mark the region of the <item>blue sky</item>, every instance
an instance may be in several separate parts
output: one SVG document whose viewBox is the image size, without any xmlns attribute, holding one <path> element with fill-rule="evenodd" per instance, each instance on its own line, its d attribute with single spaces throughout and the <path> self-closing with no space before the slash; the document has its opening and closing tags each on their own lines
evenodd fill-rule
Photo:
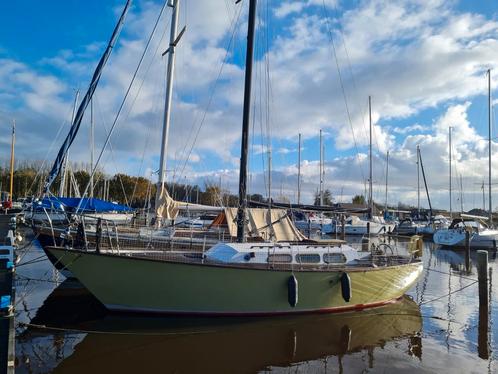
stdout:
<svg viewBox="0 0 498 374">
<path fill-rule="evenodd" d="M 486 151 L 487 121 L 485 69 L 498 66 L 498 26 L 496 20 L 497 5 L 490 1 L 431 1 L 406 0 L 397 2 L 328 0 L 272 1 L 261 0 L 253 94 L 254 135 L 251 141 L 251 192 L 265 193 L 267 162 L 265 158 L 268 134 L 272 140 L 272 195 L 295 200 L 298 132 L 303 134 L 303 184 L 305 200 L 310 201 L 318 186 L 318 133 L 321 127 L 324 133 L 327 186 L 339 201 L 363 192 L 367 169 L 367 99 L 372 96 L 375 137 L 374 197 L 378 201 L 384 201 L 385 151 L 391 151 L 389 202 L 416 203 L 415 146 L 420 144 L 435 206 L 448 207 L 448 185 L 447 126 L 454 126 L 455 175 L 462 174 L 465 210 L 481 204 L 481 193 L 474 183 L 481 181 L 486 172 Z M 0 119 L 5 127 L 13 117 L 18 122 L 18 154 L 20 159 L 53 159 L 68 127 L 60 128 L 68 118 L 76 89 L 85 89 L 97 61 L 113 28 L 124 1 L 58 1 L 42 2 L 34 1 L 4 2 L 0 5 Z M 178 48 L 174 106 L 169 154 L 168 178 L 203 184 L 221 179 L 224 186 L 235 193 L 237 186 L 247 0 L 235 5 L 233 1 L 219 0 L 199 3 L 192 0 L 183 0 L 179 24 L 187 26 L 187 31 Z M 166 10 L 139 75 L 132 98 L 143 81 L 135 102 L 129 101 L 112 140 L 112 150 L 105 153 L 102 165 L 110 175 L 118 171 L 146 175 L 157 169 L 163 94 L 165 61 L 159 57 L 166 45 L 170 13 Z M 113 120 L 159 10 L 162 2 L 136 0 L 96 94 L 96 122 L 100 144 Z M 81 164 L 88 163 L 88 123 L 87 118 L 81 134 L 71 151 L 71 160 Z M 7 151 L 8 139 L 2 139 L 0 147 Z"/>
</svg>

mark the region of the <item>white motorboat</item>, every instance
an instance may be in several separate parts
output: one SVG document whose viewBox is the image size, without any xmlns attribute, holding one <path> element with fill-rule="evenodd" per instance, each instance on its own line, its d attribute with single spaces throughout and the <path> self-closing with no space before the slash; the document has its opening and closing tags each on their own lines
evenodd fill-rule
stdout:
<svg viewBox="0 0 498 374">
<path fill-rule="evenodd" d="M 363 219 L 356 216 L 352 216 L 347 219 L 345 224 L 344 229 L 346 235 L 367 235 L 369 230 L 370 235 L 374 236 L 391 231 L 394 227 L 394 225 L 385 223 L 385 222 L 381 217 L 375 216 L 370 220 Z M 337 231 L 342 233 L 342 228 L 338 224 Z"/>
<path fill-rule="evenodd" d="M 454 220 L 448 229 L 440 229 L 435 232 L 433 238 L 434 243 L 446 247 L 465 247 L 466 233 L 469 232 L 470 236 L 470 249 L 492 249 L 496 250 L 496 243 L 498 239 L 498 230 L 488 228 L 482 221 L 483 217 L 479 217 L 479 219 L 459 218 Z"/>
<path fill-rule="evenodd" d="M 330 233 L 335 230 L 335 226 L 333 220 L 322 215 L 315 215 L 312 213 L 308 215 L 308 217 L 303 219 L 297 220 L 294 223 L 297 228 L 302 231 L 309 231 L 307 230 L 316 231 L 320 231 L 323 233 Z"/>
</svg>

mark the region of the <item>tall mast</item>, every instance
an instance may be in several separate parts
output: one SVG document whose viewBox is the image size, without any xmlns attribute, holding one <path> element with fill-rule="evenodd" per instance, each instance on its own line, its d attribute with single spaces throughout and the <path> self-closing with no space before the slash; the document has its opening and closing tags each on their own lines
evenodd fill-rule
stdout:
<svg viewBox="0 0 498 374">
<path fill-rule="evenodd" d="M 388 183 L 389 165 L 389 151 L 387 151 L 386 158 L 386 175 L 385 194 L 385 204 L 384 215 L 386 214 L 388 205 Z"/>
<path fill-rule="evenodd" d="M 370 95 L 368 99 L 369 101 L 369 202 L 368 200 L 369 206 L 369 218 L 373 218 L 373 194 L 372 187 L 373 179 L 372 181 L 373 176 L 372 163 L 372 124 L 371 101 L 371 97 Z"/>
<path fill-rule="evenodd" d="M 59 192 L 59 196 L 63 197 L 65 193 L 66 183 L 67 183 L 68 163 L 69 152 L 67 152 L 62 165 L 61 175 L 61 179 Z M 73 105 L 71 120 L 71 126 L 74 122 L 74 121 L 76 113 L 76 108 L 79 96 L 79 88 L 76 92 L 75 99 Z"/>
<path fill-rule="evenodd" d="M 297 202 L 298 206 L 300 204 L 301 192 L 301 133 L 299 133 L 298 146 L 298 172 L 297 191 Z"/>
<path fill-rule="evenodd" d="M 90 102 L 90 197 L 93 197 L 93 157 L 95 145 L 93 136 L 94 136 L 93 112 L 93 98 Z"/>
<path fill-rule="evenodd" d="M 319 168 L 320 177 L 319 192 L 319 196 L 320 206 L 323 206 L 323 144 L 322 133 L 322 129 L 320 129 L 319 138 L 320 155 Z"/>
<path fill-rule="evenodd" d="M 13 191 L 13 187 L 14 167 L 14 159 L 15 139 L 15 120 L 13 121 L 12 130 L 11 150 L 10 169 L 10 187 L 9 194 L 10 192 L 9 201 L 12 202 Z"/>
<path fill-rule="evenodd" d="M 484 212 L 486 208 L 485 199 L 485 185 L 484 180 L 483 180 L 481 188 L 482 190 L 483 206 L 483 210 Z"/>
<path fill-rule="evenodd" d="M 271 212 L 272 196 L 272 175 L 271 177 L 272 169 L 272 154 L 271 145 L 268 149 L 268 208 Z M 270 216 L 271 218 L 271 213 Z"/>
<path fill-rule="evenodd" d="M 421 154 L 419 146 L 418 148 L 418 154 L 419 158 L 420 166 L 422 173 L 426 194 L 428 200 L 430 215 L 430 219 L 432 219 L 433 213 L 432 206 L 429 193 L 426 176 L 425 175 L 425 171 L 423 165 L 422 157 Z"/>
<path fill-rule="evenodd" d="M 491 86 L 491 69 L 488 69 L 488 184 L 489 206 L 489 218 L 490 226 L 494 225 L 493 224 L 492 209 L 492 194 L 491 187 L 492 179 L 491 181 L 492 176 L 491 163 L 491 150 L 492 128 L 492 109 Z"/>
<path fill-rule="evenodd" d="M 175 61 L 175 50 L 177 42 L 176 40 L 177 36 L 177 29 L 179 13 L 180 0 L 171 0 L 168 6 L 173 7 L 170 34 L 170 41 L 169 46 L 165 53 L 168 53 L 168 61 L 166 83 L 165 108 L 164 110 L 163 125 L 160 160 L 159 175 L 158 197 L 164 188 L 166 177 L 167 149 L 170 123 L 171 114 L 172 95 Z"/>
<path fill-rule="evenodd" d="M 454 218 L 453 217 L 452 206 L 452 128 L 450 125 L 449 130 L 449 198 L 450 202 L 449 203 L 450 215 L 450 219 Z"/>
<path fill-rule="evenodd" d="M 460 183 L 460 199 L 461 213 L 465 212 L 464 211 L 463 206 L 463 185 L 462 174 L 459 175 Z"/>
<path fill-rule="evenodd" d="M 242 131 L 240 169 L 239 176 L 239 205 L 237 215 L 237 242 L 244 242 L 245 238 L 245 212 L 247 204 L 247 169 L 248 147 L 249 128 L 251 100 L 251 93 L 252 73 L 254 49 L 254 40 L 257 0 L 250 0 L 247 39 L 244 97 Z"/>
<path fill-rule="evenodd" d="M 420 149 L 418 144 L 417 147 L 417 172 L 417 215 L 419 218 L 420 214 Z"/>
<path fill-rule="evenodd" d="M 94 156 L 94 127 L 93 106 L 93 97 L 90 103 L 90 145 L 91 149 L 90 154 L 90 183 L 89 192 L 90 198 L 94 198 L 94 183 L 93 178 Z"/>
</svg>

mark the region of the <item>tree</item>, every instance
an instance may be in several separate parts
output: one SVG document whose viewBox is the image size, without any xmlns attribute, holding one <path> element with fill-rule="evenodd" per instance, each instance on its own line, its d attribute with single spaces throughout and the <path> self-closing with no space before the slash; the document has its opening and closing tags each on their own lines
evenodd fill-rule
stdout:
<svg viewBox="0 0 498 374">
<path fill-rule="evenodd" d="M 201 203 L 205 205 L 219 206 L 219 205 L 221 201 L 221 190 L 219 186 L 213 183 L 207 182 L 206 183 L 205 187 L 205 191 L 201 196 Z"/>
<path fill-rule="evenodd" d="M 362 195 L 355 195 L 352 200 L 352 203 L 355 204 L 361 205 L 365 205 L 365 197 Z"/>
<path fill-rule="evenodd" d="M 327 190 L 323 191 L 323 205 L 329 205 L 327 206 L 333 205 L 333 200 L 331 191 L 329 189 L 325 189 Z M 320 206 L 320 194 L 318 191 L 315 193 L 314 204 L 316 206 Z"/>
</svg>

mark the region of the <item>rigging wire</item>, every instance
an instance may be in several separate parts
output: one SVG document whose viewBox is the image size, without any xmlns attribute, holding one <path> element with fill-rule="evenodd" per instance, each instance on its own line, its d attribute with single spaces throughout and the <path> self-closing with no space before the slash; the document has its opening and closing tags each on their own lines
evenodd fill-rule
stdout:
<svg viewBox="0 0 498 374">
<path fill-rule="evenodd" d="M 149 48 L 151 42 L 168 1 L 164 1 L 163 5 L 157 18 L 154 25 L 143 52 L 141 56 L 125 95 L 121 103 L 112 125 L 107 136 L 101 151 L 97 159 L 92 172 L 91 177 L 93 177 L 102 157 L 104 152 L 106 148 L 109 143 L 111 136 L 117 123 L 125 104 L 143 61 L 146 54 Z M 83 194 L 84 197 L 87 193 L 89 188 L 89 183 L 88 183 Z M 79 206 L 77 210 L 79 210 Z"/>
<path fill-rule="evenodd" d="M 355 94 L 355 98 L 357 103 L 361 102 L 359 98 L 358 90 L 355 76 L 353 72 L 351 61 L 348 48 L 347 49 L 346 38 L 344 34 L 342 26 L 339 24 L 337 28 L 341 37 L 344 50 L 348 67 L 349 72 L 351 77 L 353 86 L 353 90 Z M 361 121 L 363 128 L 364 133 L 367 134 L 365 119 L 367 115 L 368 111 L 368 106 L 363 113 L 361 111 Z M 381 153 L 379 143 L 377 138 L 377 134 L 375 126 L 373 126 L 373 139 L 375 143 L 377 150 L 379 154 Z M 381 168 L 381 175 L 382 179 L 385 179 L 385 168 Z M 337 6 L 334 3 L 333 8 L 337 16 L 338 12 Z M 324 10 L 328 18 L 329 16 L 327 10 Z"/>
<path fill-rule="evenodd" d="M 122 174 L 118 172 L 118 168 L 116 160 L 114 156 L 114 151 L 112 145 L 113 144 L 109 141 L 110 158 L 111 158 L 113 163 L 116 170 L 115 178 L 117 176 L 118 179 L 120 183 L 120 186 L 122 190 L 125 201 L 125 205 L 129 207 L 130 205 L 128 201 L 127 196 L 122 179 L 121 175 Z M 101 122 L 103 127 L 104 133 L 107 134 L 108 133 L 107 129 L 100 105 L 97 95 L 95 95 L 96 102 L 99 113 L 101 118 Z"/>
<path fill-rule="evenodd" d="M 196 132 L 191 145 L 187 154 L 184 158 L 184 162 L 181 170 L 180 175 L 184 173 L 186 166 L 191 155 L 194 147 L 196 143 L 201 130 L 205 122 L 206 117 L 209 109 L 212 103 L 216 89 L 221 78 L 221 75 L 227 62 L 231 45 L 234 40 L 235 35 L 237 30 L 237 26 L 242 12 L 242 7 L 239 7 L 239 11 L 234 20 L 231 34 L 229 39 L 228 44 L 225 55 L 215 81 L 212 86 L 211 93 Z M 197 121 L 194 121 L 191 128 L 190 135 L 194 132 L 195 126 Z M 184 151 L 187 150 L 185 146 Z M 191 139 L 191 136 L 187 137 Z"/>
<path fill-rule="evenodd" d="M 48 160 L 48 156 L 51 152 L 55 144 L 59 139 L 61 133 L 63 129 L 67 123 L 68 123 L 66 118 L 59 127 L 59 128 L 51 144 L 46 153 L 43 161 L 42 164 L 38 170 L 28 190 L 28 192 L 32 192 L 31 191 L 36 182 L 38 177 L 40 177 L 44 173 L 44 169 L 45 165 Z M 68 117 L 72 110 L 72 103 L 71 106 L 68 110 L 64 118 Z"/>
<path fill-rule="evenodd" d="M 355 149 L 358 157 L 359 157 L 359 149 L 357 143 L 355 134 L 348 102 L 344 84 L 340 67 L 336 51 L 336 47 L 334 41 L 329 18 L 327 15 L 328 13 L 326 9 L 325 1 L 323 0 L 323 11 L 326 16 L 326 27 L 330 40 L 333 52 L 336 67 L 343 97 L 347 114 L 349 126 L 350 126 Z M 365 176 L 361 162 L 359 165 L 363 181 L 365 178 Z"/>
</svg>

